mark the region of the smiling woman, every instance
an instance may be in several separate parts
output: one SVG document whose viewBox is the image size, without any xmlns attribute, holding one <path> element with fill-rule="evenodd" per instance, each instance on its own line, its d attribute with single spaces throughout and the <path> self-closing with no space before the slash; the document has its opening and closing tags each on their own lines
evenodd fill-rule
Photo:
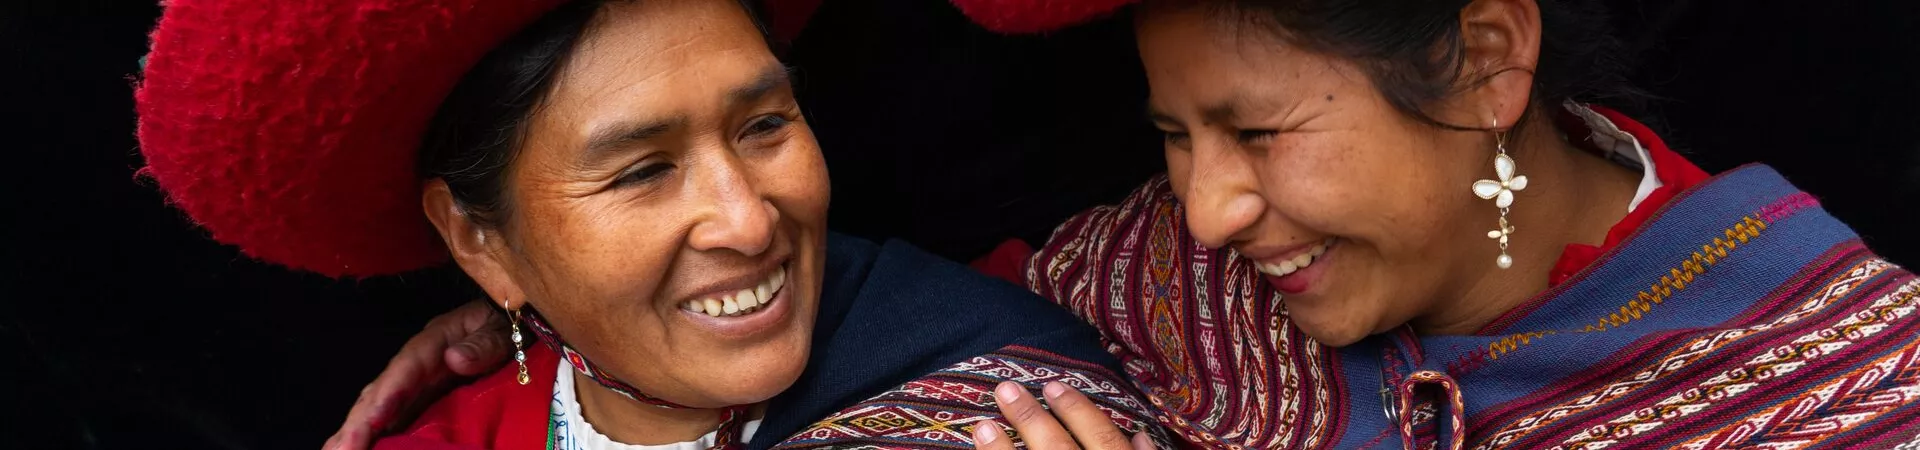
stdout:
<svg viewBox="0 0 1920 450">
<path fill-rule="evenodd" d="M 1919 444 L 1920 317 L 1913 314 L 1920 278 L 1867 250 L 1858 236 L 1772 169 L 1754 164 L 1709 177 L 1647 126 L 1605 103 L 1631 106 L 1597 2 L 1585 0 L 1338 0 L 1232 1 L 1146 0 L 1133 11 L 1136 41 L 1150 89 L 1149 116 L 1162 131 L 1169 172 L 1118 206 L 1097 208 L 1063 224 L 1047 247 L 1028 260 L 1028 283 L 1100 327 L 1157 406 L 1180 415 L 1172 427 L 1192 441 L 1260 448 L 1400 446 L 1406 448 L 1886 448 Z M 1029 19 L 1091 14 L 1126 1 L 1008 2 L 957 0 L 969 13 L 1019 28 Z"/>
<path fill-rule="evenodd" d="M 795 100 L 785 67 L 772 55 L 750 8 L 730 0 L 523 2 L 395 0 L 256 2 L 219 0 L 169 2 L 140 91 L 141 139 L 152 175 L 173 201 L 221 239 L 265 260 L 333 275 L 377 276 L 423 267 L 448 255 L 512 319 L 514 363 L 442 398 L 405 432 L 380 441 L 382 448 L 628 448 L 833 447 L 878 442 L 913 448 L 970 445 L 975 425 L 995 419 L 993 394 L 1068 382 L 1087 392 L 1104 418 L 1146 431 L 1145 411 L 1090 328 L 1034 296 L 899 243 L 875 244 L 830 234 L 825 228 L 830 189 L 821 153 Z"/>
<path fill-rule="evenodd" d="M 578 409 L 597 423 L 594 429 L 621 443 L 696 439 L 714 428 L 714 415 L 700 410 L 759 403 L 784 390 L 798 377 L 807 358 L 824 256 L 827 183 L 825 168 L 791 94 L 783 66 L 773 58 L 744 10 L 731 2 L 582 2 L 563 5 L 489 54 L 450 95 L 427 135 L 422 161 L 428 179 L 422 203 L 454 258 L 506 310 L 525 316 L 533 331 L 587 368 L 580 376 L 614 388 L 578 390 Z M 745 425 L 738 409 L 722 414 L 722 428 Z M 625 408 L 627 397 L 670 408 Z"/>
</svg>

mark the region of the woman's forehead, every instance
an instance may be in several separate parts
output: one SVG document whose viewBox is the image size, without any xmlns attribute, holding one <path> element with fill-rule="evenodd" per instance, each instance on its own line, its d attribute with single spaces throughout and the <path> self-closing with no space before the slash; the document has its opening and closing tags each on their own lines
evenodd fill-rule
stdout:
<svg viewBox="0 0 1920 450">
<path fill-rule="evenodd" d="M 602 122 L 651 122 L 698 115 L 700 111 L 723 107 L 729 93 L 743 85 L 754 84 L 767 71 L 781 68 L 746 12 L 734 0 L 668 0 L 610 3 L 596 18 L 556 78 L 553 92 L 537 120 L 577 131 L 575 139 L 584 139 Z"/>
</svg>

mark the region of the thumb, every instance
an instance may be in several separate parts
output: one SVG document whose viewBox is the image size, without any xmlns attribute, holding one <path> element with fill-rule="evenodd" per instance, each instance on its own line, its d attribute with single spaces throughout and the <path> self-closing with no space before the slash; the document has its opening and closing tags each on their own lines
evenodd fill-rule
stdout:
<svg viewBox="0 0 1920 450">
<path fill-rule="evenodd" d="M 484 322 L 463 336 L 456 337 L 449 345 L 443 358 L 451 371 L 462 376 L 475 376 L 488 373 L 506 363 L 512 351 L 505 315 L 495 313 L 488 316 Z"/>
</svg>

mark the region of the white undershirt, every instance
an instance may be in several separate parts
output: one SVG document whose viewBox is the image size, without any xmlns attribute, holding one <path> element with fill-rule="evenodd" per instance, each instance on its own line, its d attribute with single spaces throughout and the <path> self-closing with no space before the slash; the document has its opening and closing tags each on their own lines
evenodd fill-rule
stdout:
<svg viewBox="0 0 1920 450">
<path fill-rule="evenodd" d="M 1643 172 L 1643 176 L 1627 209 L 1629 213 L 1635 210 L 1654 190 L 1663 186 L 1657 175 L 1654 164 L 1647 149 L 1639 143 L 1637 139 L 1622 130 L 1611 121 L 1592 109 L 1578 103 L 1567 102 L 1563 106 L 1583 120 L 1592 132 L 1589 138 L 1596 146 L 1606 152 L 1607 159 L 1623 166 L 1640 168 Z"/>
<path fill-rule="evenodd" d="M 635 445 L 616 442 L 596 430 L 583 416 L 578 398 L 572 368 L 563 360 L 558 363 L 552 410 L 558 417 L 554 417 L 555 434 L 559 440 L 557 447 L 564 450 L 709 450 L 717 438 L 717 431 L 708 433 L 695 440 L 661 445 Z M 749 439 L 757 430 L 762 420 L 757 419 L 746 422 L 743 426 L 741 440 Z"/>
</svg>

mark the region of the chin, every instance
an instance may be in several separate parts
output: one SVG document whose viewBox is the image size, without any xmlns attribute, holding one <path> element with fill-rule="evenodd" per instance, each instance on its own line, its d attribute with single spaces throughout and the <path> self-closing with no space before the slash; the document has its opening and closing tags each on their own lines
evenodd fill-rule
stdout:
<svg viewBox="0 0 1920 450">
<path fill-rule="evenodd" d="M 1349 318 L 1359 316 L 1357 311 L 1321 311 L 1296 309 L 1289 305 L 1288 313 L 1294 327 L 1298 328 L 1305 334 L 1321 344 L 1333 347 L 1343 347 L 1357 342 L 1373 334 L 1372 327 L 1364 326 Z"/>
<path fill-rule="evenodd" d="M 705 396 L 713 405 L 688 405 L 695 406 L 718 407 L 761 403 L 789 389 L 797 380 L 805 369 L 810 343 L 805 338 L 796 345 L 769 345 L 767 349 L 752 353 L 773 354 L 765 357 L 752 357 L 735 359 L 724 364 L 725 368 L 721 370 L 707 371 L 699 376 L 705 380 Z M 725 380 L 717 383 L 711 380 Z"/>
</svg>

